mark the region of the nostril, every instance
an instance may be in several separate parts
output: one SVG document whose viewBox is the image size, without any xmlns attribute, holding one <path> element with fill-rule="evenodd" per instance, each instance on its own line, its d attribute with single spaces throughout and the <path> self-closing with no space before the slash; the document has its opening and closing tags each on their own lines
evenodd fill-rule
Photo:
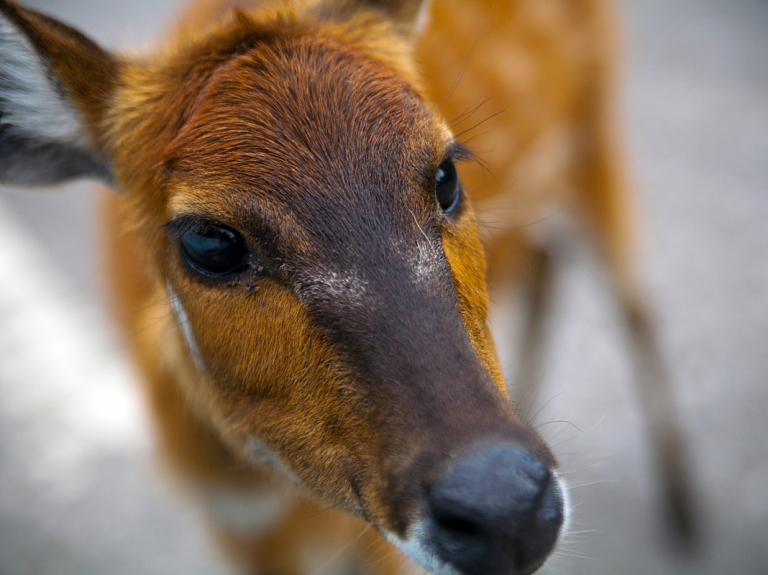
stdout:
<svg viewBox="0 0 768 575">
<path fill-rule="evenodd" d="M 434 519 L 441 529 L 460 537 L 472 537 L 480 534 L 480 529 L 477 523 L 465 518 L 454 516 L 444 512 L 436 511 L 434 514 Z"/>
<path fill-rule="evenodd" d="M 433 493 L 428 496 L 429 508 L 433 522 L 438 529 L 450 537 L 463 538 L 475 537 L 481 533 L 484 519 L 473 510 L 462 502 L 450 497 L 445 497 L 444 493 Z"/>
<path fill-rule="evenodd" d="M 563 521 L 563 501 L 559 486 L 548 467 L 529 453 L 513 444 L 501 444 L 483 448 L 452 462 L 438 481 L 427 490 L 427 501 L 430 519 L 430 539 L 438 556 L 465 575 L 518 575 L 535 571 L 552 551 Z"/>
</svg>

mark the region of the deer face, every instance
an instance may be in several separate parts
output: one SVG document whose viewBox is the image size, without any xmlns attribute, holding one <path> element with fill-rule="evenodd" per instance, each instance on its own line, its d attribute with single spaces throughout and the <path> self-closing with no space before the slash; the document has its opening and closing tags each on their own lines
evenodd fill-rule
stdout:
<svg viewBox="0 0 768 575">
<path fill-rule="evenodd" d="M 114 67 L 116 93 L 103 119 L 108 129 L 97 133 L 115 179 L 143 232 L 177 329 L 163 345 L 178 345 L 185 360 L 175 366 L 189 400 L 228 446 L 254 465 L 266 462 L 317 498 L 360 514 L 422 565 L 439 573 L 523 574 L 535 571 L 550 553 L 563 523 L 563 494 L 549 450 L 513 413 L 486 325 L 487 303 L 483 257 L 471 206 L 461 187 L 454 164 L 466 154 L 408 78 L 409 71 L 390 55 L 405 52 L 398 34 L 361 19 L 354 28 L 370 25 L 370 42 L 285 19 L 267 24 L 241 18 L 231 27 L 166 59 L 149 64 L 129 63 Z"/>
</svg>

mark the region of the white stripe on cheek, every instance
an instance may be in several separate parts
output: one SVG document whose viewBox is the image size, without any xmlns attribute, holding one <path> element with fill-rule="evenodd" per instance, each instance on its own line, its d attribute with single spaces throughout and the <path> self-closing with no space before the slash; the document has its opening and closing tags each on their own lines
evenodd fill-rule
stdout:
<svg viewBox="0 0 768 575">
<path fill-rule="evenodd" d="M 176 317 L 178 326 L 180 329 L 189 352 L 198 370 L 204 370 L 204 363 L 186 311 L 181 301 L 169 283 L 165 284 L 169 295 L 169 301 Z"/>
</svg>

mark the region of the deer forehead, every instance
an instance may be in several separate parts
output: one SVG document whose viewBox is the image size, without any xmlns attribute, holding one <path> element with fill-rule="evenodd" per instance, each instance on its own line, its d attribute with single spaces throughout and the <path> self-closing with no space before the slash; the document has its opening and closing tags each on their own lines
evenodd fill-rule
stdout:
<svg viewBox="0 0 768 575">
<path fill-rule="evenodd" d="M 411 85 L 386 66 L 336 41 L 315 37 L 271 38 L 215 67 L 203 81 L 191 82 L 189 70 L 168 90 L 175 93 L 154 102 L 154 130 L 161 130 L 162 147 L 138 133 L 134 147 L 150 146 L 160 157 L 151 159 L 193 179 L 219 178 L 265 190 L 278 199 L 309 184 L 322 188 L 331 185 L 341 189 L 374 182 L 386 183 L 387 176 L 415 177 L 432 165 L 447 143 L 448 132 Z M 206 74 L 206 62 L 198 64 L 200 74 Z"/>
<path fill-rule="evenodd" d="M 230 225 L 252 225 L 254 220 L 287 230 L 292 235 L 325 237 L 334 232 L 341 241 L 380 226 L 382 219 L 411 228 L 417 218 L 434 209 L 433 174 L 451 138 L 449 131 L 411 86 L 384 65 L 337 42 L 322 39 L 301 37 L 268 41 L 220 66 L 200 89 L 193 103 L 174 112 L 182 117 L 179 128 L 162 151 L 162 161 L 172 185 L 165 186 L 168 219 L 187 214 L 210 214 Z"/>
</svg>

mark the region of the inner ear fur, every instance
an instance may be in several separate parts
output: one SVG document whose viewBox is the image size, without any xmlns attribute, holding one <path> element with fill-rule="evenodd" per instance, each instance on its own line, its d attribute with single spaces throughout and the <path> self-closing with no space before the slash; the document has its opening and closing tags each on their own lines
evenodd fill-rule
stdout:
<svg viewBox="0 0 768 575">
<path fill-rule="evenodd" d="M 422 8 L 426 4 L 426 0 L 361 0 L 365 4 L 379 8 L 391 14 L 394 18 L 406 21 L 414 21 L 418 18 Z"/>
<path fill-rule="evenodd" d="M 386 15 L 392 21 L 402 26 L 407 34 L 411 35 L 418 31 L 422 16 L 430 0 L 347 0 L 339 3 L 348 8 L 353 9 L 363 7 L 376 10 Z"/>
<path fill-rule="evenodd" d="M 27 185 L 49 184 L 77 177 L 95 177 L 112 184 L 111 169 L 104 153 L 105 145 L 103 121 L 117 83 L 119 64 L 114 56 L 74 29 L 54 19 L 6 0 L 0 0 L 0 182 Z"/>
</svg>

